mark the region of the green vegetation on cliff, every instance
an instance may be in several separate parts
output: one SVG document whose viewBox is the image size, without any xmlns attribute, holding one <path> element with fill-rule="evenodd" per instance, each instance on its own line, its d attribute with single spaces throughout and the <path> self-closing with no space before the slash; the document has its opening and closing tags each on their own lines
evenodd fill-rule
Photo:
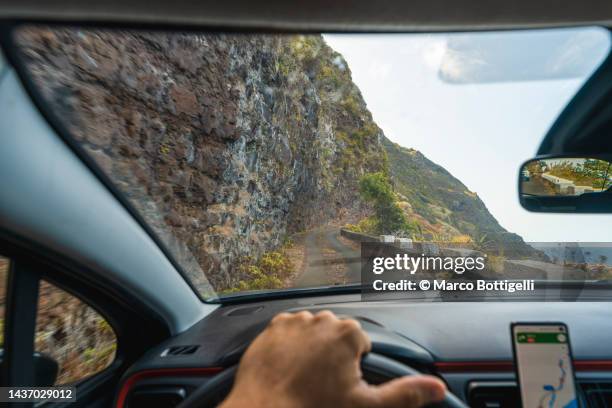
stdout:
<svg viewBox="0 0 612 408">
<path fill-rule="evenodd" d="M 387 175 L 382 172 L 366 174 L 361 178 L 359 183 L 360 193 L 364 200 L 373 205 L 374 214 L 371 218 L 373 231 L 367 231 L 378 234 L 389 234 L 391 233 L 402 236 L 410 236 L 415 230 L 414 226 L 409 223 L 403 210 L 399 207 L 397 197 L 393 191 L 392 186 Z"/>
<path fill-rule="evenodd" d="M 484 240 L 488 249 L 501 249 L 516 255 L 523 256 L 534 254 L 533 249 L 525 244 L 518 235 L 507 232 L 491 214 L 476 193 L 469 191 L 467 187 L 442 167 L 432 162 L 417 150 L 403 147 L 383 137 L 382 142 L 388 158 L 390 175 L 396 192 L 405 202 L 404 206 L 410 220 L 417 224 L 422 238 L 428 239 L 461 242 L 467 239 L 481 247 Z"/>
</svg>

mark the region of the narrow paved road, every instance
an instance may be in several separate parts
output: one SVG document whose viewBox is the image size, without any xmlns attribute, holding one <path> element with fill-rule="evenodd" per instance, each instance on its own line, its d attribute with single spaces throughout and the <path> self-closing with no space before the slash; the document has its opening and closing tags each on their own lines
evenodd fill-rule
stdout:
<svg viewBox="0 0 612 408">
<path fill-rule="evenodd" d="M 544 279 L 553 281 L 566 280 L 584 280 L 585 272 L 577 268 L 555 264 L 549 262 L 545 262 L 533 260 L 508 260 L 508 262 L 512 264 L 524 266 L 540 272 L 544 274 Z"/>
<path fill-rule="evenodd" d="M 361 270 L 359 250 L 345 244 L 339 239 L 340 235 L 340 230 L 338 227 L 326 226 L 309 231 L 305 238 L 305 253 L 306 259 L 303 272 L 294 284 L 299 287 L 310 287 L 334 284 L 334 269 L 339 267 L 345 270 L 343 279 L 348 283 L 355 283 L 360 281 L 360 274 Z"/>
</svg>

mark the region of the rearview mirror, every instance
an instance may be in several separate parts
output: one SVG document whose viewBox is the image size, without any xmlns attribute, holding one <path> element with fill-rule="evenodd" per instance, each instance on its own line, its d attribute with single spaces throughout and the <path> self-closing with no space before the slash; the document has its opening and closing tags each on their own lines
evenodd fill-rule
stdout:
<svg viewBox="0 0 612 408">
<path fill-rule="evenodd" d="M 529 211 L 542 212 L 593 213 L 612 213 L 612 163 L 608 158 L 594 157 L 550 157 L 536 158 L 526 162 L 521 167 L 519 175 L 519 198 L 522 206 Z"/>
</svg>

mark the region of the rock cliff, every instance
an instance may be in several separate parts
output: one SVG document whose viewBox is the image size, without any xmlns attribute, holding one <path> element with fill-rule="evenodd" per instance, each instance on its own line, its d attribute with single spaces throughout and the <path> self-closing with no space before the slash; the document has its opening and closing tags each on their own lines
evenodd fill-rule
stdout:
<svg viewBox="0 0 612 408">
<path fill-rule="evenodd" d="M 280 245 L 288 235 L 362 209 L 355 183 L 363 173 L 382 170 L 385 165 L 380 129 L 374 124 L 357 87 L 352 83 L 350 71 L 342 56 L 330 49 L 319 36 L 269 36 L 172 34 L 133 32 L 85 31 L 36 28 L 22 31 L 19 36 L 29 66 L 44 94 L 74 136 L 176 252 L 188 249 L 215 287 L 229 287 L 238 279 L 233 268 L 238 259 L 257 256 Z"/>
</svg>

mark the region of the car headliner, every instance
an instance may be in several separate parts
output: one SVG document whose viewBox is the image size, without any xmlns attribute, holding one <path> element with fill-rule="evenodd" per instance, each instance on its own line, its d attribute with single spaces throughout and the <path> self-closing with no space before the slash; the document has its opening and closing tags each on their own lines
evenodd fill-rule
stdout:
<svg viewBox="0 0 612 408">
<path fill-rule="evenodd" d="M 547 0 L 507 0 L 503 1 L 479 0 L 413 0 L 341 1 L 319 0 L 298 1 L 276 0 L 267 1 L 239 0 L 218 1 L 214 0 L 186 1 L 146 0 L 110 0 L 95 2 L 87 2 L 80 0 L 5 0 L 0 5 L 0 19 L 36 19 L 45 20 L 147 23 L 253 29 L 340 31 L 439 31 L 546 27 L 580 25 L 602 25 L 609 26 L 612 22 L 612 3 L 608 0 L 569 1 Z"/>
</svg>

